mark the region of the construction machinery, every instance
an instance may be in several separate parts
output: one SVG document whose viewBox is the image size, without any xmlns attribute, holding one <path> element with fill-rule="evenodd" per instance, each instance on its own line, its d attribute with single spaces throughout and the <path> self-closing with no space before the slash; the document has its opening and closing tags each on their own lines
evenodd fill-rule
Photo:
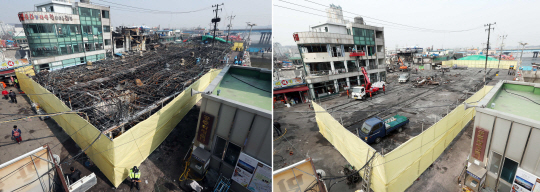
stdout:
<svg viewBox="0 0 540 192">
<path fill-rule="evenodd" d="M 361 67 L 362 72 L 364 77 L 365 84 L 361 87 L 353 87 L 352 96 L 355 100 L 358 99 L 362 100 L 368 96 L 370 97 L 375 94 L 381 89 L 385 90 L 384 89 L 385 85 L 385 82 L 376 82 L 372 85 L 371 82 L 368 76 L 368 74 L 364 67 Z"/>
<path fill-rule="evenodd" d="M 408 68 L 403 62 L 399 56 L 398 58 L 399 63 L 400 61 L 400 71 L 406 71 Z"/>
</svg>

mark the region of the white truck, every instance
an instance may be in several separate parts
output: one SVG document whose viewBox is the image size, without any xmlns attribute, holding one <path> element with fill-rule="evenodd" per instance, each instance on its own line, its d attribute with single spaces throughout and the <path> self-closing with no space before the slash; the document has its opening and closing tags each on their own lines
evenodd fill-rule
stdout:
<svg viewBox="0 0 540 192">
<path fill-rule="evenodd" d="M 366 94 L 366 90 L 364 86 L 356 86 L 351 88 L 351 98 L 355 99 L 356 100 L 362 100 L 367 97 L 365 96 L 371 96 Z M 376 94 L 379 91 L 381 90 L 386 91 L 383 89 L 385 86 L 385 82 L 381 81 L 380 82 L 376 82 L 371 85 L 372 88 L 377 88 L 375 92 L 372 93 Z"/>
</svg>

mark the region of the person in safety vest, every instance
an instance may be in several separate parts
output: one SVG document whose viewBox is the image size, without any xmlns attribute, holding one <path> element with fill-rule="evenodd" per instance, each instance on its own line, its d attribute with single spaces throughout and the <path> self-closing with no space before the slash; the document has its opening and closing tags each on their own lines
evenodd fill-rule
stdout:
<svg viewBox="0 0 540 192">
<path fill-rule="evenodd" d="M 131 169 L 130 168 L 129 176 L 131 180 L 131 184 L 130 189 L 132 189 L 134 185 L 136 186 L 137 190 L 140 190 L 139 184 L 138 184 L 140 181 L 140 176 L 141 174 L 139 169 L 135 166 Z"/>
<path fill-rule="evenodd" d="M 18 126 L 14 125 L 13 127 L 14 129 L 12 131 L 12 135 L 15 140 L 19 145 L 22 140 L 21 134 L 21 130 L 16 127 Z"/>
</svg>

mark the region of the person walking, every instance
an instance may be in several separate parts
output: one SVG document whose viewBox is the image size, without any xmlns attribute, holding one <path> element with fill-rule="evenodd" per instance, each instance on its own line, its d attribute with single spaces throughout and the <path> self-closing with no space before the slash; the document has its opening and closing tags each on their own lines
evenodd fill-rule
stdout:
<svg viewBox="0 0 540 192">
<path fill-rule="evenodd" d="M 4 99 L 8 100 L 8 94 L 9 94 L 7 90 L 5 88 L 3 91 L 2 89 L 2 94 L 4 98 Z"/>
<path fill-rule="evenodd" d="M 11 99 L 12 103 L 17 103 L 16 95 L 15 92 L 14 92 L 11 90 L 10 89 L 9 96 Z"/>
<path fill-rule="evenodd" d="M 141 174 L 139 169 L 135 166 L 131 169 L 130 168 L 129 176 L 131 180 L 131 184 L 130 189 L 132 189 L 134 185 L 137 189 L 138 190 L 140 190 L 138 182 L 139 184 L 140 180 L 140 176 Z"/>
<path fill-rule="evenodd" d="M 14 78 L 14 81 L 16 85 L 16 88 L 20 88 L 19 85 L 18 79 L 16 78 Z"/>
<path fill-rule="evenodd" d="M 73 167 L 70 168 L 71 173 L 68 176 L 70 180 L 71 185 L 72 184 L 79 180 L 81 177 L 81 172 L 77 169 L 76 169 Z"/>
<path fill-rule="evenodd" d="M 15 140 L 19 145 L 22 140 L 21 133 L 22 133 L 20 129 L 17 128 L 17 125 L 14 125 L 13 128 L 12 132 L 12 136 Z"/>
</svg>

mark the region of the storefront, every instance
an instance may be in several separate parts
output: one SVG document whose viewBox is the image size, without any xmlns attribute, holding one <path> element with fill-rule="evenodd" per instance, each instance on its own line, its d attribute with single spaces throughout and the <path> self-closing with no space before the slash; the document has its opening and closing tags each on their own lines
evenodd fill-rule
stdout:
<svg viewBox="0 0 540 192">
<path fill-rule="evenodd" d="M 273 86 L 274 92 L 273 90 L 274 105 L 283 105 L 287 104 L 290 106 L 301 103 L 306 103 L 308 98 L 308 92 L 309 88 L 304 82 L 302 78 L 291 78 L 293 79 L 276 80 L 273 82 Z"/>
</svg>

